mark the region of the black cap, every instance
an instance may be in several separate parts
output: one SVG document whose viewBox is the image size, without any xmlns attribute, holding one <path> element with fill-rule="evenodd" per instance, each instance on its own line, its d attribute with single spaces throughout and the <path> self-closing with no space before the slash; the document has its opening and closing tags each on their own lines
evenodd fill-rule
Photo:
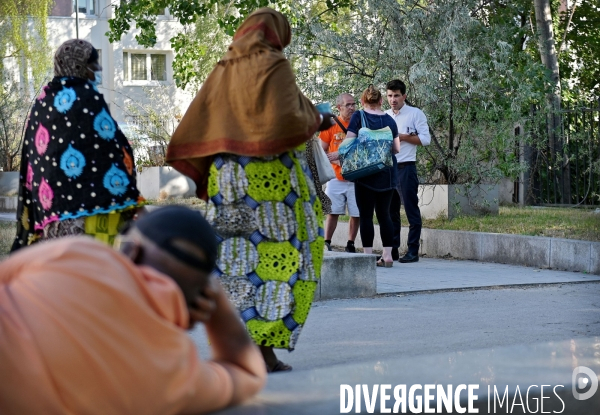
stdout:
<svg viewBox="0 0 600 415">
<path fill-rule="evenodd" d="M 213 229 L 199 211 L 178 205 L 169 205 L 152 211 L 142 216 L 136 221 L 132 222 L 131 226 L 136 228 L 144 235 L 162 249 L 189 265 L 210 272 L 214 267 L 217 255 L 217 241 Z M 180 239 L 188 241 L 204 251 L 208 260 L 204 261 L 172 245 L 172 239 Z"/>
</svg>

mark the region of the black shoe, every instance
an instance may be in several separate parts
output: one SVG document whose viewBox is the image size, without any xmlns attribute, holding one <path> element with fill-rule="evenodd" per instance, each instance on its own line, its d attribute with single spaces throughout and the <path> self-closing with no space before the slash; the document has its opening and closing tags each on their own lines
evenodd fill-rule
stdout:
<svg viewBox="0 0 600 415">
<path fill-rule="evenodd" d="M 325 246 L 328 251 L 332 251 L 332 249 L 330 243 L 326 241 L 325 244 Z"/>
<path fill-rule="evenodd" d="M 417 255 L 410 253 L 406 253 L 403 257 L 399 258 L 399 262 L 402 263 L 407 263 L 418 262 L 419 258 L 417 253 Z"/>
<path fill-rule="evenodd" d="M 348 241 L 347 246 L 345 248 L 345 252 L 354 253 L 356 253 L 356 249 L 354 243 L 355 242 Z"/>
<path fill-rule="evenodd" d="M 399 252 L 398 248 L 392 248 L 391 254 L 392 258 L 394 261 L 399 260 Z"/>
</svg>

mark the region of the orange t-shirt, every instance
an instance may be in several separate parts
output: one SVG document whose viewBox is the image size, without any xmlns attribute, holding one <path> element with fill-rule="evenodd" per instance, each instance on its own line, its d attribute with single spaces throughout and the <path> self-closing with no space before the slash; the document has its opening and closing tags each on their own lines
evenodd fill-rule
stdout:
<svg viewBox="0 0 600 415">
<path fill-rule="evenodd" d="M 328 143 L 329 147 L 328 152 L 334 152 L 338 151 L 339 146 L 342 142 L 345 139 L 346 135 L 338 124 L 334 120 L 334 125 L 328 129 L 323 131 L 319 134 L 319 138 L 324 142 Z M 344 180 L 341 174 L 341 167 L 339 164 L 331 163 L 338 180 Z M 338 117 L 338 119 L 347 129 L 349 123 Z"/>
<path fill-rule="evenodd" d="M 71 237 L 22 249 L 0 264 L 0 373 L 3 380 L 0 385 L 0 413 L 4 415 L 39 414 L 130 414 L 161 415 L 185 413 L 203 413 L 222 408 L 230 402 L 234 388 L 232 379 L 224 367 L 217 363 L 199 359 L 195 345 L 184 329 L 189 325 L 189 316 L 182 292 L 173 280 L 149 267 L 137 266 L 122 254 L 90 238 Z"/>
</svg>

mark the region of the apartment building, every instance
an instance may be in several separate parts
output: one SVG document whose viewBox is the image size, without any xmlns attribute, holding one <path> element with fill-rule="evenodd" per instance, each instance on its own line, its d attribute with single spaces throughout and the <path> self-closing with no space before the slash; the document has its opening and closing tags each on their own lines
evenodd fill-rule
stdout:
<svg viewBox="0 0 600 415">
<path fill-rule="evenodd" d="M 121 125 L 144 122 L 141 116 L 132 117 L 130 108 L 139 104 L 161 106 L 155 109 L 167 117 L 184 113 L 193 97 L 192 92 L 187 92 L 175 87 L 173 79 L 172 65 L 174 53 L 168 40 L 182 29 L 181 25 L 169 15 L 168 9 L 158 16 L 156 24 L 157 44 L 150 49 L 141 47 L 135 40 L 136 29 L 124 35 L 119 42 L 110 43 L 105 35 L 109 28 L 108 20 L 114 15 L 112 5 L 119 1 L 101 0 L 77 0 L 77 7 L 75 0 L 56 0 L 48 20 L 48 41 L 53 51 L 66 40 L 76 37 L 78 32 L 80 38 L 91 42 L 100 52 L 100 62 L 103 68 L 103 83 L 99 87 L 110 107 L 113 116 Z"/>
</svg>

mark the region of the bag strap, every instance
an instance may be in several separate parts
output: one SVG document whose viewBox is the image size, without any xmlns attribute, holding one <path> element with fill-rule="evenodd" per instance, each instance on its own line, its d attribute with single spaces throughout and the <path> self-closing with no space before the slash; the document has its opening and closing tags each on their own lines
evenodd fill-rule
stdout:
<svg viewBox="0 0 600 415">
<path fill-rule="evenodd" d="M 345 134 L 347 133 L 347 129 L 346 128 L 337 117 L 336 115 L 333 115 L 333 118 L 334 120 L 342 130 L 344 133 Z"/>
<path fill-rule="evenodd" d="M 362 127 L 369 129 L 367 128 L 369 128 L 367 123 L 365 114 L 363 110 L 360 110 L 361 120 Z"/>
</svg>

